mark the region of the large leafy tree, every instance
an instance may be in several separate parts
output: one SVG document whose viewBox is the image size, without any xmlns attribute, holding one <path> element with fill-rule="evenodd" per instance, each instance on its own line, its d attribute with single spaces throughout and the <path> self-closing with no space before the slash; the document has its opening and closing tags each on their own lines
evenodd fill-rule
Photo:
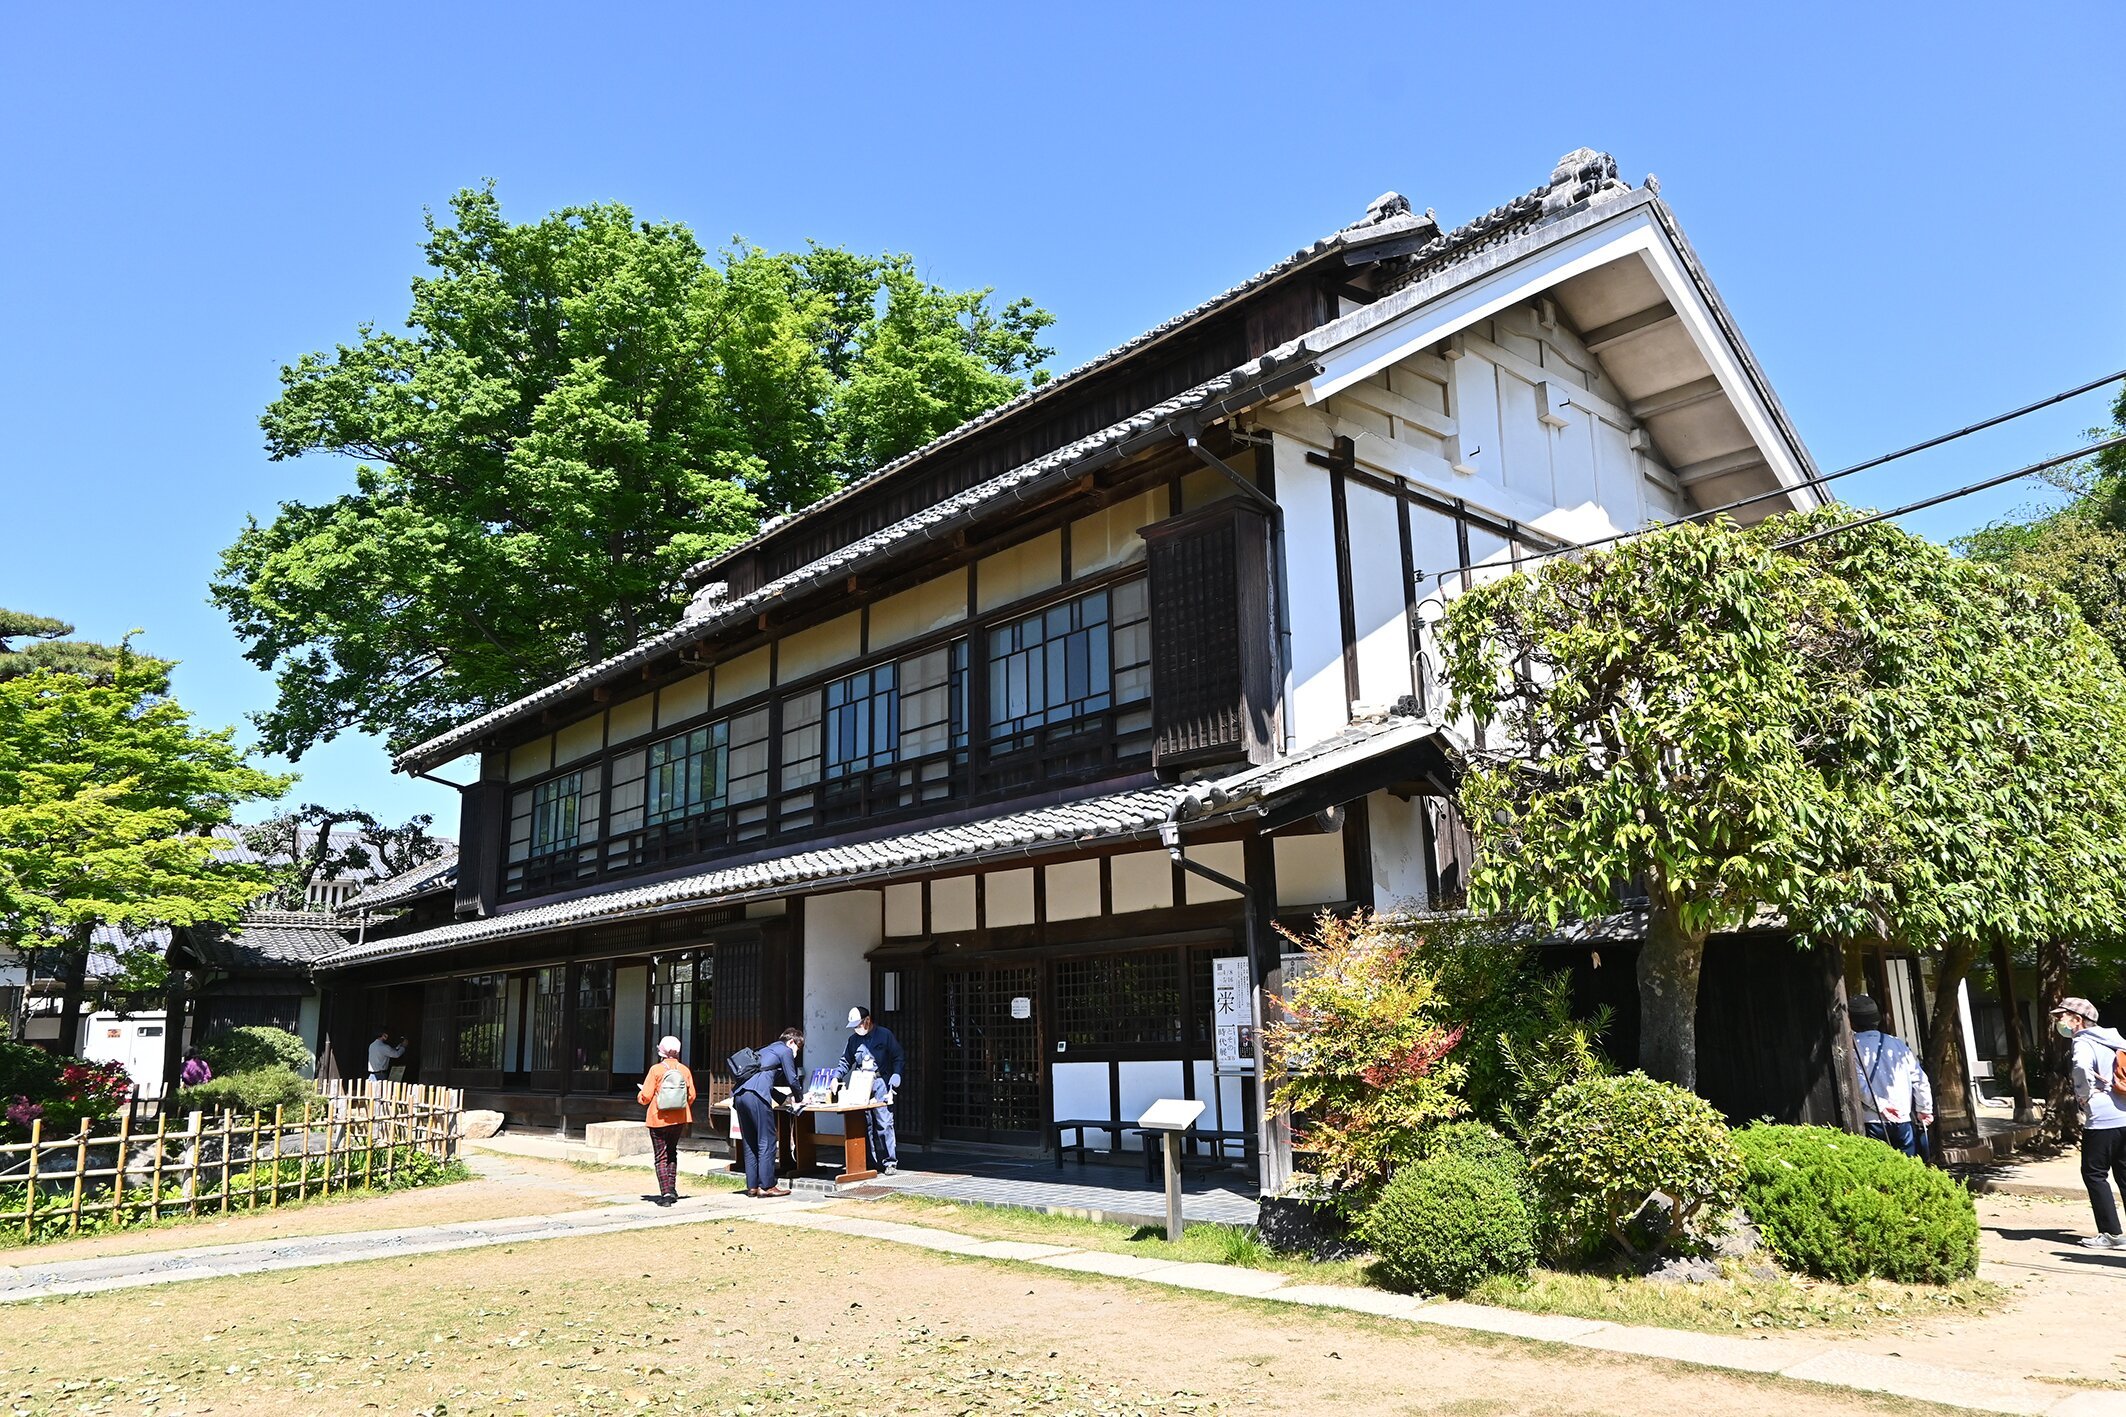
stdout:
<svg viewBox="0 0 2126 1417">
<path fill-rule="evenodd" d="M 2067 604 L 2024 579 L 1972 564 L 1885 524 L 1815 537 L 1849 514 L 1835 510 L 1741 529 L 1725 524 L 1676 528 L 1471 592 L 1448 615 L 1450 673 L 1460 701 L 1495 726 L 1464 787 L 1465 809 L 1489 834 L 1471 889 L 1479 905 L 1548 920 L 1605 913 L 1629 890 L 1646 895 L 1650 933 L 1639 962 L 1643 1067 L 1678 1082 L 1694 1083 L 1697 979 L 1708 935 L 1772 913 L 1803 938 L 1895 942 L 1939 953 L 1947 1002 L 1979 947 L 2084 928 L 2120 908 L 2126 870 L 2126 683 L 2114 658 Z M 1936 1075 L 1954 1080 L 1951 1031 L 1937 1030 Z"/>
<path fill-rule="evenodd" d="M 268 884 L 262 870 L 225 860 L 211 828 L 228 823 L 238 805 L 284 792 L 289 780 L 253 768 L 233 743 L 233 730 L 203 731 L 169 695 L 164 665 L 122 654 L 109 675 L 98 679 L 44 670 L 0 680 L 0 940 L 31 955 L 50 950 L 65 983 L 60 1036 L 69 1038 L 78 1019 L 93 933 L 99 924 L 127 928 L 231 918 Z"/>
<path fill-rule="evenodd" d="M 353 490 L 322 502 L 290 501 L 227 548 L 212 591 L 258 664 L 277 673 L 278 702 L 258 719 L 265 745 L 291 758 L 353 726 L 405 745 L 670 624 L 684 606 L 680 574 L 690 564 L 1042 379 L 1040 333 L 1053 318 L 1022 299 L 995 307 L 987 290 L 947 291 L 922 280 L 908 255 L 866 256 L 827 246 L 779 254 L 740 244 L 710 254 L 683 225 L 639 222 L 624 205 L 573 206 L 528 224 L 507 221 L 491 188 L 458 193 L 446 218 L 427 218 L 426 262 L 403 333 L 362 325 L 354 342 L 289 365 L 262 425 L 275 460 L 331 452 L 357 461 Z"/>
</svg>

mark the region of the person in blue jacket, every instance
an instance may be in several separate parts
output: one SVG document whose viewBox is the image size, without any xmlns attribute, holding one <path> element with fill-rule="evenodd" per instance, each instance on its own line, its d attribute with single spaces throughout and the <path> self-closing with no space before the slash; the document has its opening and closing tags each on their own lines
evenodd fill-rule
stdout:
<svg viewBox="0 0 2126 1417">
<path fill-rule="evenodd" d="M 890 1030 L 873 1022 L 871 1011 L 860 1004 L 849 1009 L 847 1024 L 851 1031 L 838 1074 L 844 1082 L 858 1069 L 869 1068 L 876 1074 L 870 1098 L 881 1104 L 865 1114 L 867 1142 L 879 1170 L 890 1173 L 897 1169 L 897 1142 L 893 1112 L 894 1097 L 901 1084 L 905 1058 L 904 1050 Z"/>
<path fill-rule="evenodd" d="M 798 1062 L 804 1039 L 799 1029 L 786 1028 L 777 1041 L 758 1051 L 759 1069 L 737 1085 L 731 1099 L 739 1121 L 747 1195 L 761 1197 L 787 1196 L 791 1190 L 777 1184 L 776 1167 L 778 1138 L 773 1091 L 777 1086 L 787 1087 L 794 1097 L 800 1089 Z"/>
</svg>

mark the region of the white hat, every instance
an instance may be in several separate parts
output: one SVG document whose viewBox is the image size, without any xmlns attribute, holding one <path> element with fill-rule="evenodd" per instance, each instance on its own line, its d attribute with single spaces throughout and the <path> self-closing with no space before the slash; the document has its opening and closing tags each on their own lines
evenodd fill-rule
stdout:
<svg viewBox="0 0 2126 1417">
<path fill-rule="evenodd" d="M 658 1047 L 660 1055 L 664 1056 L 677 1057 L 681 1052 L 681 1043 L 675 1036 L 665 1036 L 660 1041 Z"/>
<path fill-rule="evenodd" d="M 859 1007 L 851 1007 L 848 1012 L 846 1022 L 846 1027 L 853 1029 L 859 1026 L 863 1017 L 863 1010 Z"/>
</svg>

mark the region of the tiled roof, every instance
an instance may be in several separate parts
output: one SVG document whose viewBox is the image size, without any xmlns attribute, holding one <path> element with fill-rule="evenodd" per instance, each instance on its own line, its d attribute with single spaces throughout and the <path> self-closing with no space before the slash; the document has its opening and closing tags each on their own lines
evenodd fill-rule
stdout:
<svg viewBox="0 0 2126 1417">
<path fill-rule="evenodd" d="M 1082 378 L 1149 347 L 1300 268 L 1361 239 L 1370 243 L 1394 236 L 1439 231 L 1432 212 L 1414 213 L 1401 194 L 1389 192 L 1374 200 L 1364 217 L 1309 244 L 1263 271 L 1046 382 L 973 417 L 922 446 L 893 459 L 813 503 L 778 519 L 752 538 L 690 568 L 684 575 L 690 583 L 705 580 L 714 568 L 834 506 L 877 481 L 928 458 L 945 447 L 1032 404 L 1049 401 Z"/>
<path fill-rule="evenodd" d="M 186 933 L 194 953 L 207 965 L 232 972 L 280 972 L 303 971 L 315 961 L 348 945 L 348 928 L 319 913 L 255 911 L 245 915 L 233 932 L 218 926 L 203 925 L 189 928 Z"/>
<path fill-rule="evenodd" d="M 244 825 L 225 825 L 212 828 L 212 834 L 224 843 L 215 853 L 217 859 L 240 864 L 285 864 L 289 858 L 283 853 L 266 854 L 255 850 L 246 839 Z M 353 829 L 334 829 L 331 834 L 331 848 L 337 851 L 365 845 L 365 840 L 360 831 Z M 356 880 L 371 880 L 382 874 L 379 866 L 373 865 L 345 872 L 339 879 Z M 305 828 L 298 833 L 299 848 L 308 851 L 316 841 L 315 829 Z"/>
<path fill-rule="evenodd" d="M 334 913 L 344 917 L 357 916 L 364 912 L 390 908 L 423 896 L 453 889 L 456 883 L 459 855 L 454 846 L 437 858 L 374 885 L 339 905 Z"/>
<path fill-rule="evenodd" d="M 1195 801 L 1180 814 L 1187 823 L 1232 819 L 1322 776 L 1408 746 L 1440 731 L 1421 719 L 1399 715 L 1362 723 L 1267 766 L 1245 768 L 1183 784 L 1160 785 L 1037 808 L 963 824 L 930 828 L 864 842 L 798 851 L 777 857 L 523 909 L 352 946 L 319 961 L 322 967 L 337 968 L 446 949 L 494 938 L 542 932 L 584 923 L 786 895 L 837 883 L 870 884 L 950 866 L 1019 858 L 1082 845 L 1151 837 L 1180 804 Z"/>
</svg>

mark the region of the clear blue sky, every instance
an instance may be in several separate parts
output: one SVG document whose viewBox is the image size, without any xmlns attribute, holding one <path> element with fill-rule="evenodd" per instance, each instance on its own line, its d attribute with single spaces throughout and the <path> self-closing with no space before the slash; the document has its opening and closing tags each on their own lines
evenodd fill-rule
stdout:
<svg viewBox="0 0 2126 1417">
<path fill-rule="evenodd" d="M 373 3 L 360 6 L 13 6 L 0 52 L 0 420 L 0 604 L 67 617 L 96 639 L 142 627 L 145 648 L 181 659 L 178 693 L 208 723 L 239 723 L 271 694 L 204 595 L 209 574 L 246 514 L 339 491 L 352 468 L 327 460 L 269 464 L 255 423 L 286 360 L 405 313 L 424 207 L 489 176 L 516 217 L 597 199 L 774 247 L 820 241 L 915 252 L 936 281 L 1031 295 L 1057 313 L 1058 368 L 1100 351 L 1354 217 L 1389 187 L 1456 223 L 1540 183 L 1557 155 L 1582 144 L 1612 151 L 1632 179 L 1653 171 L 1821 464 L 1832 468 L 2126 365 L 2121 302 L 2126 6 L 1790 6 L 1382 5 L 836 7 Z M 2102 410 L 2093 399 L 1842 486 L 1849 499 L 1889 505 L 2068 447 Z M 350 737 L 305 758 L 297 796 L 454 819 L 454 793 L 391 775 L 378 745 Z M 1913 524 L 1949 537 L 2028 500 L 2014 491 L 1954 504 Z"/>
</svg>

